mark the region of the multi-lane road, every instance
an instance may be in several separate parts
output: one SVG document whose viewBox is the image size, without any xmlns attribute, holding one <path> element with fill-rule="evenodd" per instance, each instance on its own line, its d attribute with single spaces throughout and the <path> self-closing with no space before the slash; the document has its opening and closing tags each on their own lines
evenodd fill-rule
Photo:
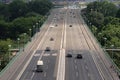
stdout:
<svg viewBox="0 0 120 80">
<path fill-rule="evenodd" d="M 71 24 L 73 25 L 73 27 L 69 27 L 69 25 L 67 27 L 67 38 L 66 49 L 66 53 L 69 53 L 73 55 L 73 57 L 71 58 L 66 58 L 66 75 L 65 80 L 102 80 L 102 78 L 96 66 L 96 64 L 95 64 L 91 54 L 92 48 L 91 50 L 91 45 L 89 44 L 90 40 L 85 29 L 84 23 L 80 20 L 80 16 L 77 15 L 80 14 L 76 12 L 80 10 L 68 10 L 68 14 L 69 14 L 67 22 L 67 24 Z M 76 59 L 76 55 L 78 54 L 82 54 L 83 55 L 83 59 Z"/>
<path fill-rule="evenodd" d="M 66 25 L 67 23 L 67 30 L 66 28 L 67 35 L 66 42 L 67 40 L 66 47 L 66 53 L 69 53 L 73 55 L 73 58 L 66 58 L 66 67 L 65 71 L 66 73 L 65 80 L 117 80 L 118 78 L 113 77 L 111 73 L 112 73 L 110 69 L 109 68 L 110 64 L 104 59 L 106 59 L 105 55 L 102 55 L 105 53 L 103 53 L 92 35 L 89 30 L 84 23 L 80 15 L 79 9 L 68 10 L 68 15 Z M 80 59 L 76 59 L 76 55 L 78 54 L 82 54 L 83 55 L 83 59 L 79 60 Z M 73 27 L 70 27 L 68 26 L 72 24 Z M 106 64 L 108 65 L 105 65 Z"/>
<path fill-rule="evenodd" d="M 50 15 L 45 23 L 42 27 L 40 32 L 35 35 L 32 39 L 32 40 L 26 47 L 23 53 L 21 53 L 18 57 L 12 64 L 4 73 L 0 78 L 0 80 L 119 80 L 116 74 L 113 69 L 110 68 L 111 64 L 109 60 L 104 54 L 102 50 L 99 46 L 94 37 L 87 26 L 85 24 L 80 14 L 80 9 L 61 8 L 57 8 L 52 10 Z M 38 60 L 43 60 L 44 63 L 43 68 L 43 72 L 36 72 L 36 65 Z M 76 54 L 82 54 L 83 58 L 84 59 L 76 59 Z M 67 53 L 72 54 L 71 58 L 66 57 Z M 50 47 L 50 51 L 45 51 L 46 47 Z M 50 39 L 53 38 L 53 40 Z M 69 26 L 72 25 L 71 27 Z"/>
</svg>

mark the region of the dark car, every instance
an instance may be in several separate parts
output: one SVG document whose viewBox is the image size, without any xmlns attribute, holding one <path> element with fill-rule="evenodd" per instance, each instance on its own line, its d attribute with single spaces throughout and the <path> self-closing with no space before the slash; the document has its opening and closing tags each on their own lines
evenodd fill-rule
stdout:
<svg viewBox="0 0 120 80">
<path fill-rule="evenodd" d="M 77 54 L 76 58 L 78 59 L 82 59 L 82 57 L 83 59 L 82 54 Z"/>
<path fill-rule="evenodd" d="M 55 27 L 59 26 L 57 25 L 56 23 Z"/>
<path fill-rule="evenodd" d="M 46 47 L 45 51 L 50 51 L 51 50 L 50 47 Z"/>
<path fill-rule="evenodd" d="M 65 56 L 68 57 L 72 57 L 72 54 L 69 53 Z"/>
<path fill-rule="evenodd" d="M 69 27 L 72 27 L 72 25 L 69 25 Z"/>
<path fill-rule="evenodd" d="M 50 40 L 51 41 L 55 40 L 51 37 Z"/>
</svg>

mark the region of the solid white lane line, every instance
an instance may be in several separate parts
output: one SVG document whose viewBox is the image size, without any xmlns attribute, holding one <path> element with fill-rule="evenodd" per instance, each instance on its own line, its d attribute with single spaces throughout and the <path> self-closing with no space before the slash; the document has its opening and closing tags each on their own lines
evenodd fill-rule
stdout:
<svg viewBox="0 0 120 80">
<path fill-rule="evenodd" d="M 60 74 L 60 66 L 61 54 L 61 49 L 59 55 L 58 67 L 57 76 L 56 80 L 59 80 Z"/>
<path fill-rule="evenodd" d="M 62 76 L 63 74 L 62 78 L 63 76 L 62 80 L 66 79 L 65 78 L 65 48 L 63 51 L 63 63 L 62 61 L 63 65 L 62 63 L 63 67 L 63 71 Z"/>
<path fill-rule="evenodd" d="M 66 40 L 66 25 L 64 21 L 64 24 L 62 34 L 61 42 L 60 49 L 59 60 L 58 67 L 57 78 L 55 79 L 60 80 L 64 80 L 65 78 L 65 54 Z M 66 21 L 66 20 L 65 19 L 65 21 Z"/>
<path fill-rule="evenodd" d="M 66 19 L 64 24 L 65 24 L 64 36 L 64 41 L 63 45 L 65 45 L 63 47 L 65 50 L 66 46 Z"/>
<path fill-rule="evenodd" d="M 35 74 L 34 71 L 31 77 L 31 80 L 34 76 Z"/>
<path fill-rule="evenodd" d="M 45 51 L 42 51 L 41 56 L 40 54 L 39 60 L 41 60 L 43 55 Z"/>
</svg>

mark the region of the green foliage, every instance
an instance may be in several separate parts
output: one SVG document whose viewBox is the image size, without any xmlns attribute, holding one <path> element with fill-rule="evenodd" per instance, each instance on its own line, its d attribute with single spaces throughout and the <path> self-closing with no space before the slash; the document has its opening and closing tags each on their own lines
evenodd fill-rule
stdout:
<svg viewBox="0 0 120 80">
<path fill-rule="evenodd" d="M 93 11 L 88 14 L 88 18 L 90 21 L 91 23 L 92 21 L 92 24 L 99 27 L 102 26 L 103 22 L 104 24 L 104 15 L 98 12 L 94 11 Z"/>
<path fill-rule="evenodd" d="M 0 21 L 0 30 L 1 36 L 0 34 L 0 39 L 5 39 L 10 38 L 16 40 L 20 34 L 25 33 L 25 32 L 29 34 L 29 29 L 32 29 L 34 24 L 35 26 L 37 21 L 38 22 L 39 19 L 39 27 L 42 25 L 45 20 L 45 17 L 44 17 L 40 15 L 39 15 L 35 17 L 28 17 L 24 18 L 24 17 L 17 18 L 11 22 L 9 23 L 8 23 L 4 21 Z"/>
<path fill-rule="evenodd" d="M 10 18 L 10 20 L 12 20 L 18 17 L 25 16 L 25 15 L 28 11 L 28 7 L 27 7 L 26 3 L 22 2 L 24 1 L 19 0 L 15 0 L 7 6 L 9 6 L 9 10 L 11 15 Z"/>
<path fill-rule="evenodd" d="M 92 11 L 96 11 L 102 13 L 105 17 L 108 16 L 114 16 L 112 17 L 116 16 L 116 14 L 118 9 L 117 8 L 114 4 L 107 1 L 103 1 L 99 2 L 96 1 L 87 5 L 87 13 Z"/>
<path fill-rule="evenodd" d="M 120 18 L 120 7 L 116 15 L 116 17 Z"/>
<path fill-rule="evenodd" d="M 9 49 L 8 45 L 12 45 L 12 41 L 9 39 L 5 40 L 0 40 L 0 63 L 1 63 L 0 67 L 0 71 L 8 64 L 9 60 L 9 54 L 8 53 Z"/>
<path fill-rule="evenodd" d="M 26 14 L 25 17 L 34 17 L 39 16 L 39 14 L 34 12 L 30 12 Z"/>
<path fill-rule="evenodd" d="M 52 8 L 52 3 L 50 1 L 46 0 L 33 0 L 28 3 L 28 4 L 30 11 L 33 11 L 42 15 L 45 15 L 49 10 L 50 9 Z"/>
<path fill-rule="evenodd" d="M 117 47 L 119 47 L 120 45 L 119 46 L 120 42 L 120 30 L 119 25 L 114 25 L 110 24 L 106 26 L 105 30 L 104 30 L 101 32 L 103 36 L 107 38 L 108 47 L 113 44 Z"/>
<path fill-rule="evenodd" d="M 10 14 L 9 11 L 8 6 L 9 5 L 0 3 L 0 20 L 4 20 L 8 21 L 9 19 Z"/>
<path fill-rule="evenodd" d="M 23 47 L 24 49 L 24 44 L 28 42 L 29 39 L 30 41 L 30 36 L 34 34 L 31 34 L 34 32 L 35 33 L 36 26 L 40 28 L 43 23 L 46 19 L 46 17 L 44 15 L 48 14 L 49 11 L 52 7 L 52 3 L 50 1 L 46 0 L 33 0 L 30 2 L 24 2 L 24 0 L 14 0 L 9 4 L 4 4 L 0 3 L 0 65 L 1 63 L 0 68 L 0 72 L 8 63 L 10 58 L 8 53 L 9 47 L 8 49 L 8 45 L 12 45 L 12 48 L 16 48 L 17 47 L 18 49 L 18 43 L 17 38 L 20 38 L 19 44 L 20 42 L 20 47 Z M 33 29 L 33 25 L 35 25 L 35 29 Z M 11 42 L 10 38 L 11 39 L 13 40 Z M 30 30 L 31 28 L 31 32 L 30 34 Z M 38 23 L 37 25 L 35 24 Z M 26 32 L 26 36 L 25 34 Z M 9 37 L 10 39 L 8 39 Z"/>
<path fill-rule="evenodd" d="M 8 51 L 8 43 L 5 42 L 7 41 L 0 41 L 0 54 L 7 53 Z"/>
<path fill-rule="evenodd" d="M 6 21 L 1 20 L 0 23 L 0 39 L 6 39 L 8 37 L 9 33 L 9 28 L 11 24 L 9 23 L 4 22 Z"/>
<path fill-rule="evenodd" d="M 9 4 L 4 4 L 0 3 L 0 11 L 1 9 L 0 14 L 0 19 L 4 19 L 6 21 L 11 21 L 15 19 L 15 18 L 22 17 L 26 16 L 27 14 L 32 12 L 38 14 L 42 15 L 46 15 L 52 7 L 54 5 L 48 0 L 33 0 L 28 2 L 24 2 L 24 0 L 14 0 Z"/>
<path fill-rule="evenodd" d="M 38 19 L 36 17 L 32 17 L 24 18 L 23 17 L 15 19 L 12 23 L 11 30 L 10 29 L 11 33 L 11 38 L 16 39 L 20 34 L 24 33 L 28 33 L 29 35 L 29 29 L 32 29 L 32 26 L 36 23 Z"/>
<path fill-rule="evenodd" d="M 118 8 L 112 3 L 110 2 L 104 1 L 100 2 L 94 1 L 96 2 L 93 2 L 89 4 L 88 5 L 86 9 L 85 14 L 87 17 L 87 18 L 91 24 L 97 27 L 98 28 L 98 32 L 100 32 L 106 28 L 108 24 L 109 26 L 109 24 L 112 25 L 120 25 L 120 19 L 119 18 L 115 18 L 115 17 L 117 13 L 117 10 L 119 12 Z"/>
<path fill-rule="evenodd" d="M 1 9 L 0 14 L 0 39 L 5 39 L 10 38 L 15 39 L 21 34 L 25 32 L 28 33 L 30 28 L 32 29 L 32 26 L 37 24 L 35 23 L 39 21 L 39 28 L 42 25 L 45 20 L 45 17 L 40 15 L 44 15 L 47 14 L 52 7 L 52 3 L 50 1 L 46 0 L 33 0 L 29 2 L 25 2 L 21 0 L 14 0 L 9 4 L 4 4 L 0 3 L 0 11 Z"/>
<path fill-rule="evenodd" d="M 113 25 L 120 25 L 120 19 L 119 18 L 111 17 L 106 17 L 104 21 L 104 25 L 112 24 Z"/>
<path fill-rule="evenodd" d="M 89 4 L 88 5 L 86 9 L 82 10 L 84 14 L 85 15 L 86 15 L 85 19 L 88 23 L 89 25 L 90 23 L 90 28 L 91 30 L 95 35 L 100 42 L 102 46 L 105 46 L 105 48 L 111 48 L 111 45 L 114 45 L 114 48 L 120 48 L 120 9 L 117 8 L 113 3 L 105 1 L 100 2 L 94 1 L 96 2 L 93 2 Z M 117 51 L 115 54 L 114 53 L 112 58 L 112 56 L 112 55 L 109 51 L 110 55 L 110 56 L 116 64 L 120 69 L 120 63 L 119 58 L 120 60 L 120 55 Z M 113 56 L 115 58 L 113 59 Z M 91 26 L 92 23 L 92 28 Z"/>
<path fill-rule="evenodd" d="M 23 45 L 29 41 L 29 35 L 26 33 L 21 33 L 23 34 L 19 35 L 20 40 L 20 44 L 24 44 Z"/>
<path fill-rule="evenodd" d="M 7 46 L 12 44 L 12 42 L 9 38 L 8 40 L 4 41 L 6 40 L 0 40 L 0 55 L 3 55 L 7 53 L 9 48 L 9 47 Z"/>
<path fill-rule="evenodd" d="M 97 33 L 97 29 L 94 25 L 90 26 L 93 27 L 91 29 L 95 35 Z"/>
</svg>

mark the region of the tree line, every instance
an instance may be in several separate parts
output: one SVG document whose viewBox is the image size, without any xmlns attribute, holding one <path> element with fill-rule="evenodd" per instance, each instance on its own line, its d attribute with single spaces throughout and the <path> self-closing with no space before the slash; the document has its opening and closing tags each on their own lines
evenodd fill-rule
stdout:
<svg viewBox="0 0 120 80">
<path fill-rule="evenodd" d="M 0 39 L 4 39 L 9 38 L 16 39 L 16 37 L 22 33 L 27 32 L 29 28 L 32 28 L 33 24 L 35 24 L 36 21 L 37 23 L 38 18 L 42 24 L 43 21 L 45 16 L 52 7 L 52 3 L 47 0 L 35 0 L 25 3 L 24 1 L 20 0 L 15 0 L 9 4 L 6 4 L 0 3 L 0 11 L 1 9 L 0 14 Z"/>
<path fill-rule="evenodd" d="M 50 10 L 53 6 L 53 4 L 48 0 L 32 0 L 28 2 L 24 2 L 23 0 L 13 0 L 12 2 L 8 4 L 0 3 L 0 70 L 1 70 L 8 64 L 10 56 L 12 56 L 13 55 L 9 55 L 9 46 L 10 44 L 12 48 L 18 48 L 18 39 L 20 44 L 19 46 L 23 46 L 28 40 L 30 40 L 29 38 L 35 34 L 35 32 L 38 32 L 39 30 L 39 29 L 46 19 L 47 17 L 47 13 L 48 15 Z"/>
<path fill-rule="evenodd" d="M 89 27 L 94 34 L 97 38 L 98 40 L 101 44 L 103 46 L 106 48 L 120 48 L 120 8 L 117 7 L 117 6 L 110 2 L 105 1 L 101 1 L 101 2 L 96 1 L 94 2 L 93 2 L 87 5 L 87 8 L 83 9 L 82 11 L 82 15 L 84 18 L 86 22 L 89 26 Z M 112 60 L 116 62 L 115 63 L 119 66 L 117 67 L 120 67 L 120 63 L 119 58 L 120 60 L 120 55 L 118 51 L 117 53 L 115 52 L 117 54 L 112 55 L 112 52 L 109 52 L 111 58 L 115 58 Z"/>
<path fill-rule="evenodd" d="M 83 14 L 84 14 L 83 16 L 90 27 L 91 29 L 98 38 L 99 41 L 102 41 L 101 45 L 102 44 L 104 46 L 105 46 L 104 41 L 102 38 L 105 37 L 103 38 L 107 38 L 107 42 L 106 46 L 108 47 L 112 44 L 113 44 L 117 47 L 120 47 L 120 43 L 119 43 L 120 38 L 119 34 L 120 36 L 120 26 L 119 28 L 120 24 L 120 9 L 113 4 L 113 3 L 105 1 L 100 2 L 96 1 L 94 2 L 93 2 L 87 5 L 87 8 L 83 10 Z"/>
</svg>

